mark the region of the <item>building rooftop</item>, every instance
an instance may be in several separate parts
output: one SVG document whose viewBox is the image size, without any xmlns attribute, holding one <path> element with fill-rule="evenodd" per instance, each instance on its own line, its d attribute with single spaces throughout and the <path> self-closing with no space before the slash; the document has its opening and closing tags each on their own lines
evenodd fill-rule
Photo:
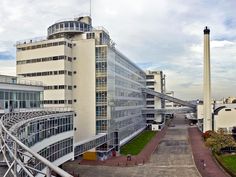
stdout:
<svg viewBox="0 0 236 177">
<path fill-rule="evenodd" d="M 28 80 L 22 77 L 14 76 L 4 75 L 0 75 L 0 83 L 7 84 L 25 85 L 34 86 L 43 86 L 43 83 L 39 81 Z"/>
</svg>

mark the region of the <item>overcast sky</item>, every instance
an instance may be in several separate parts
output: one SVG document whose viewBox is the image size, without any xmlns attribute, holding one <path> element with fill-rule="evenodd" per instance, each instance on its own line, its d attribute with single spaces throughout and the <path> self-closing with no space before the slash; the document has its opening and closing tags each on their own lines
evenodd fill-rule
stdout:
<svg viewBox="0 0 236 177">
<path fill-rule="evenodd" d="M 236 4 L 236 0 L 129 0 L 92 0 L 92 10 L 93 26 L 103 26 L 108 30 L 113 41 L 117 44 L 116 47 L 129 58 L 136 63 L 143 69 L 154 69 L 161 70 L 167 75 L 167 90 L 175 90 L 175 96 L 184 99 L 202 98 L 203 56 L 203 30 L 206 25 L 210 27 L 211 33 L 212 89 L 214 98 L 221 98 L 231 96 L 236 96 L 236 83 L 235 79 L 236 73 L 236 15 L 235 10 Z M 89 14 L 89 0 L 1 0 L 0 11 L 0 74 L 15 74 L 15 49 L 14 44 L 19 40 L 43 36 L 46 36 L 47 27 L 57 21 L 63 19 L 76 17 L 81 14 Z"/>
</svg>

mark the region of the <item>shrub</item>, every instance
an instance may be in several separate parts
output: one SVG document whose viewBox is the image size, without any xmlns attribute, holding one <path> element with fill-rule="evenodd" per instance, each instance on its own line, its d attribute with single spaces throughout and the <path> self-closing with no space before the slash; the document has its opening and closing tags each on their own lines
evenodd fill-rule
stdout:
<svg viewBox="0 0 236 177">
<path fill-rule="evenodd" d="M 206 131 L 206 132 L 202 134 L 202 138 L 203 137 L 205 141 L 212 136 L 215 132 L 210 130 Z"/>
<path fill-rule="evenodd" d="M 236 144 L 232 136 L 227 134 L 225 134 L 221 132 L 219 133 L 210 133 L 210 138 L 209 136 L 206 140 L 206 145 L 212 149 L 212 151 L 218 154 L 222 153 L 221 152 L 222 147 L 223 148 L 230 147 L 236 147 Z"/>
</svg>

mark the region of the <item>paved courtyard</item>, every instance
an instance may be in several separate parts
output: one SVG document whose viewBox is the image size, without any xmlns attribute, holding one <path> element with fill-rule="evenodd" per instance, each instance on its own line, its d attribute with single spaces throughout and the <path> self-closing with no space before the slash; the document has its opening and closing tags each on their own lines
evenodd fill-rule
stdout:
<svg viewBox="0 0 236 177">
<path fill-rule="evenodd" d="M 175 127 L 169 127 L 163 139 L 158 147 L 152 155 L 149 163 L 132 167 L 120 167 L 98 166 L 94 166 L 71 164 L 67 164 L 65 168 L 69 171 L 74 171 L 75 176 L 79 174 L 82 177 L 144 177 L 200 177 L 198 172 L 193 161 L 192 156 L 191 148 L 188 142 L 188 136 L 187 127 L 185 124 L 183 115 L 178 115 L 174 121 Z"/>
</svg>

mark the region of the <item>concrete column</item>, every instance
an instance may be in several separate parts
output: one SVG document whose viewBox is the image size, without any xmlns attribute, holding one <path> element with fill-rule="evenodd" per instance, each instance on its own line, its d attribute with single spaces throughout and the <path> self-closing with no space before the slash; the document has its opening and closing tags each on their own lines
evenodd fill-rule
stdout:
<svg viewBox="0 0 236 177">
<path fill-rule="evenodd" d="M 204 99 L 203 114 L 204 118 L 203 123 L 203 132 L 210 130 L 212 130 L 212 115 L 211 96 L 211 79 L 210 60 L 210 30 L 206 27 L 204 30 L 204 73 L 203 77 L 204 77 L 203 89 Z"/>
</svg>

